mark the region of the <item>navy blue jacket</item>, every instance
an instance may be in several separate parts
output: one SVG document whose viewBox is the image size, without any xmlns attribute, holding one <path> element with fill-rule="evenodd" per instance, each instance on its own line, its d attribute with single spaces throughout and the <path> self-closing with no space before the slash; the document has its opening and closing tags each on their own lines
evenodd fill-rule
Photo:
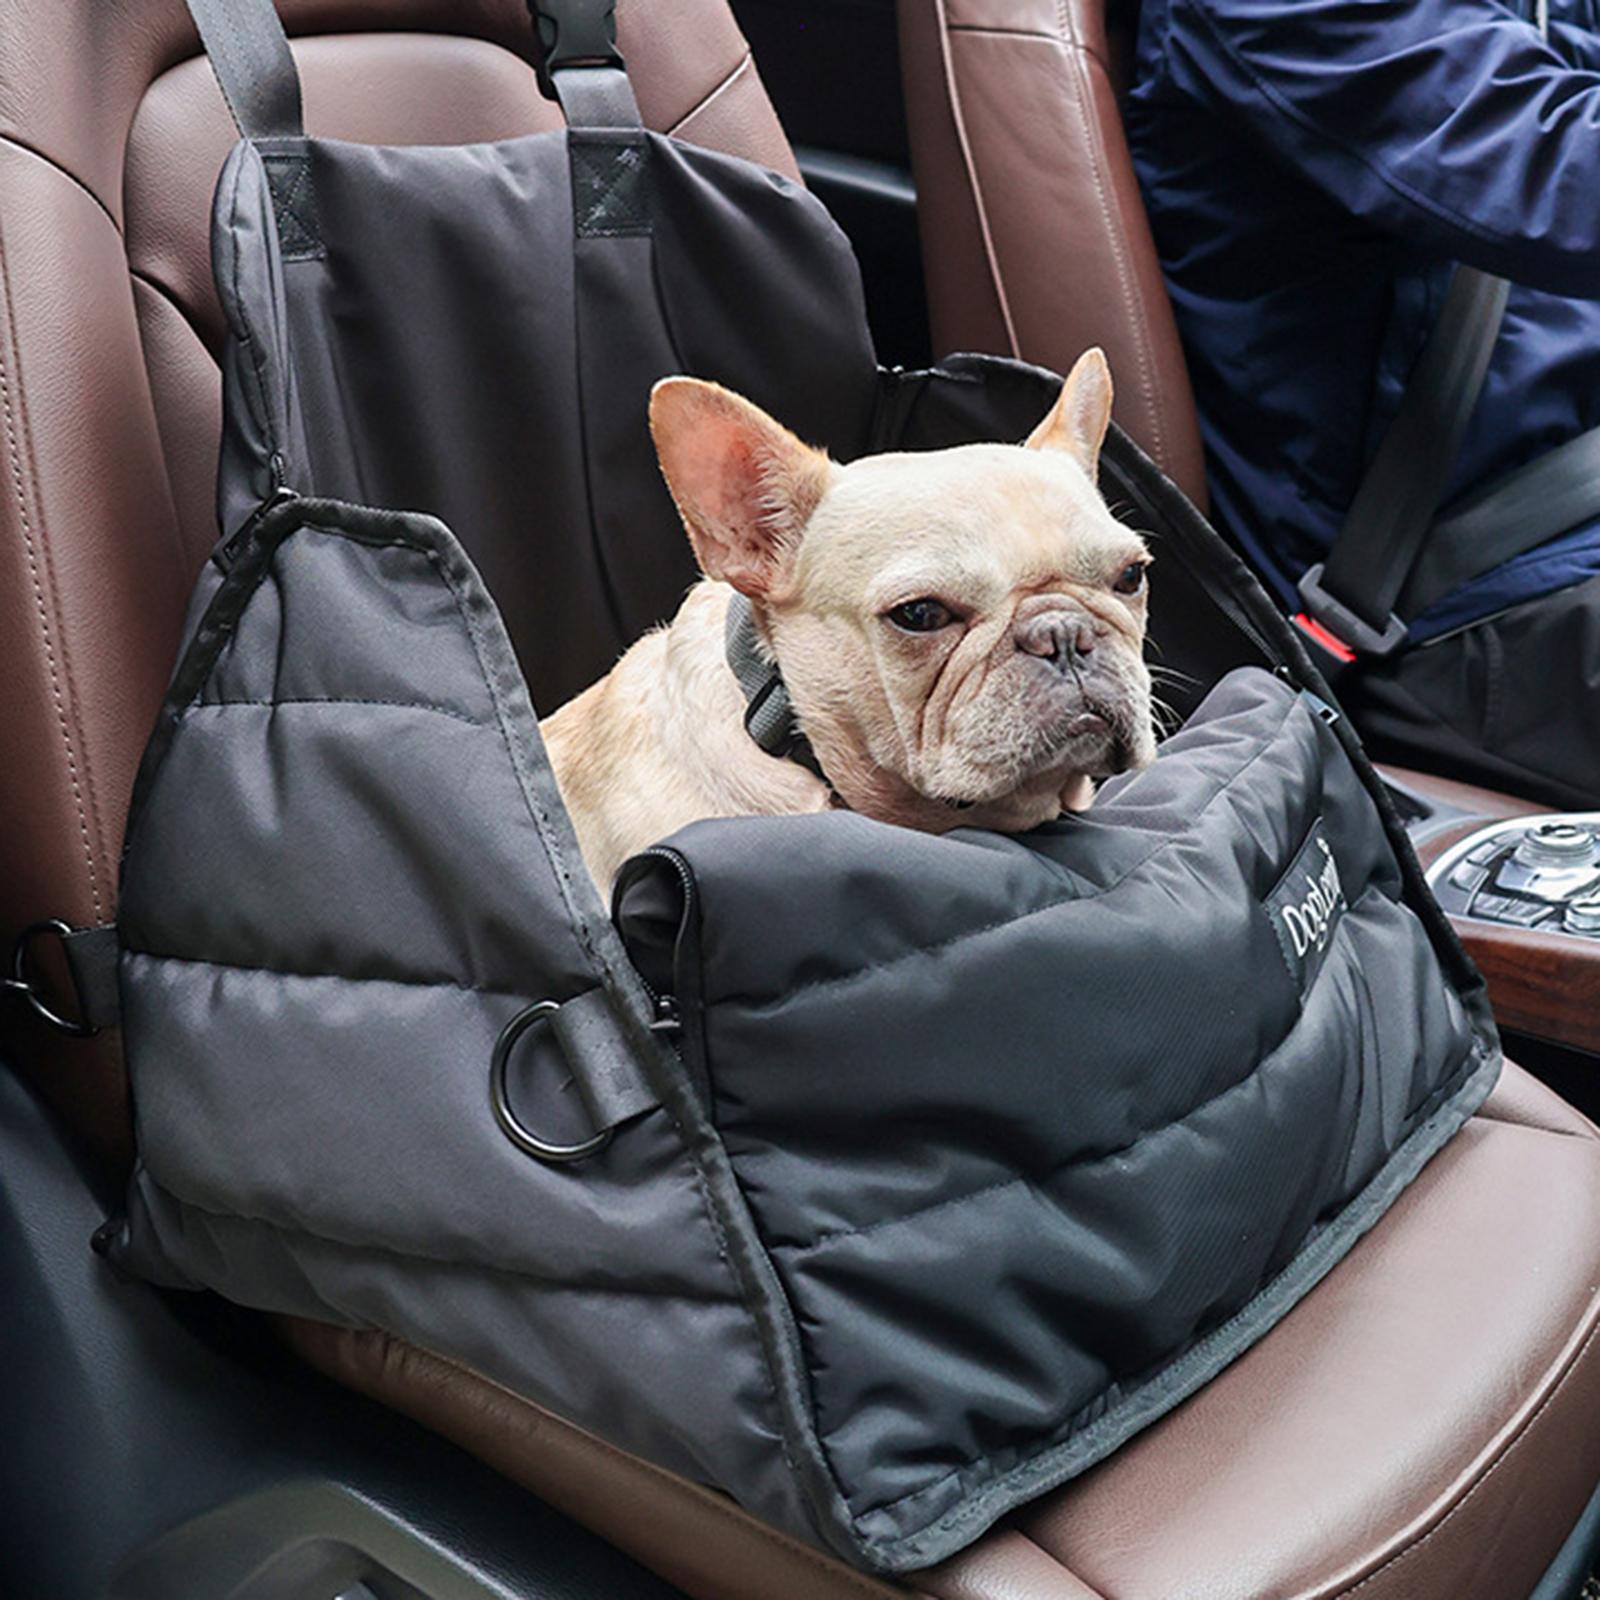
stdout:
<svg viewBox="0 0 1600 1600">
<path fill-rule="evenodd" d="M 1249 551 L 1288 604 L 1294 578 L 1328 550 L 1440 307 L 1453 262 L 1462 261 L 1512 280 L 1504 327 L 1444 503 L 1600 423 L 1600 0 L 1550 0 L 1550 37 L 1498 0 L 1144 0 L 1128 132 L 1197 389 L 1216 518 Z M 1600 573 L 1600 522 L 1567 533 L 1459 590 L 1415 621 L 1413 639 L 1434 635 Z"/>
</svg>

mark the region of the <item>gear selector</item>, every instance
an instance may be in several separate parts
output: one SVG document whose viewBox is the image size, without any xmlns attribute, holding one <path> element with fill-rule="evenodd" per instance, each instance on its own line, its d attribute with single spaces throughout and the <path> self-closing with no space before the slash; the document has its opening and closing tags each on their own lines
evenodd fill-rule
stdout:
<svg viewBox="0 0 1600 1600">
<path fill-rule="evenodd" d="M 1600 939 L 1600 813 L 1581 813 L 1540 819 L 1520 818 L 1488 825 L 1455 844 L 1435 861 L 1426 874 L 1442 906 L 1453 915 L 1508 926 L 1565 932 L 1583 938 Z"/>
</svg>

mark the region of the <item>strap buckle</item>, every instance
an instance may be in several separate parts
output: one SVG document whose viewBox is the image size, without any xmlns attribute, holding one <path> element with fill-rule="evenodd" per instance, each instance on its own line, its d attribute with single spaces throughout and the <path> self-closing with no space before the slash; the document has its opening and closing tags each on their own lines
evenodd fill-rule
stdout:
<svg viewBox="0 0 1600 1600">
<path fill-rule="evenodd" d="M 1319 562 L 1310 567 L 1301 577 L 1297 586 L 1304 610 L 1292 619 L 1297 627 L 1327 654 L 1342 665 L 1348 665 L 1360 658 L 1385 657 L 1395 652 L 1406 640 L 1408 624 L 1392 611 L 1381 629 L 1375 628 L 1329 593 L 1323 585 L 1324 563 Z"/>
<path fill-rule="evenodd" d="M 617 48 L 616 0 L 527 0 L 537 47 L 535 69 L 541 93 L 548 99 L 557 99 L 553 73 L 568 68 L 623 67 L 623 60 Z"/>
<path fill-rule="evenodd" d="M 40 936 L 51 935 L 65 943 L 77 930 L 57 917 L 36 921 L 21 931 L 13 947 L 11 975 L 0 981 L 0 989 L 20 996 L 47 1025 L 68 1037 L 90 1038 L 100 1031 L 99 1026 L 65 1016 L 53 1009 L 36 978 L 29 975 L 28 958 L 31 946 Z"/>
</svg>

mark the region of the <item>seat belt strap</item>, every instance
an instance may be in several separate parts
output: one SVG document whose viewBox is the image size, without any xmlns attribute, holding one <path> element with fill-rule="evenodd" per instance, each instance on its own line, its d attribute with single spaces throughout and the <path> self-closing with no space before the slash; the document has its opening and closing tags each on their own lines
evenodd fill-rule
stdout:
<svg viewBox="0 0 1600 1600">
<path fill-rule="evenodd" d="M 239 133 L 248 140 L 304 136 L 300 84 L 286 34 L 272 0 L 186 0 L 188 10 Z"/>
<path fill-rule="evenodd" d="M 1479 395 L 1502 320 L 1509 289 L 1507 281 L 1465 266 L 1456 268 L 1440 316 L 1419 357 L 1395 415 L 1359 487 L 1326 562 L 1311 566 L 1298 585 L 1305 613 L 1359 656 L 1387 656 L 1403 642 L 1407 628 L 1394 608 L 1433 526 L 1442 494 Z"/>
<path fill-rule="evenodd" d="M 1572 463 L 1556 468 L 1543 483 L 1528 482 L 1496 508 L 1484 503 L 1512 484 L 1508 477 L 1441 524 L 1435 521 L 1443 490 L 1479 396 L 1504 315 L 1510 283 L 1470 267 L 1456 267 L 1443 309 L 1407 384 L 1399 408 L 1362 481 L 1326 562 L 1311 566 L 1298 585 L 1304 610 L 1294 618 L 1335 673 L 1361 655 L 1384 656 L 1397 649 L 1407 635 L 1407 621 L 1465 579 L 1455 579 L 1438 588 L 1452 570 L 1479 574 L 1585 519 L 1582 511 L 1560 526 L 1550 525 L 1555 512 L 1534 511 L 1534 496 L 1561 486 L 1569 504 L 1576 494 Z M 1532 20 L 1542 37 L 1549 39 L 1549 0 L 1535 0 Z M 1468 541 L 1492 526 L 1493 535 L 1475 552 Z M 1525 526 L 1506 519 L 1517 508 L 1529 515 Z M 1454 544 L 1452 553 L 1432 556 L 1434 545 Z"/>
<path fill-rule="evenodd" d="M 1462 585 L 1576 527 L 1600 517 L 1600 430 L 1597 426 L 1490 483 L 1436 523 L 1402 591 L 1398 609 L 1406 616 L 1417 616 Z"/>
</svg>

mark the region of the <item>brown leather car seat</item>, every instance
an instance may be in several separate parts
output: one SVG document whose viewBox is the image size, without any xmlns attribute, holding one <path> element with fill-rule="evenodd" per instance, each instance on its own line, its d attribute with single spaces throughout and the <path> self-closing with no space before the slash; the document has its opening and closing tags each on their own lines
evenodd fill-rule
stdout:
<svg viewBox="0 0 1600 1600">
<path fill-rule="evenodd" d="M 1243 1600 L 1243 1596 L 1524 1597 L 1599 1480 L 1600 1136 L 1514 1068 L 1494 1098 L 1346 1262 L 1247 1358 L 1101 1468 L 1043 1500 L 911 1589 L 951 1600 Z M 219 325 L 206 256 L 208 196 L 233 132 L 179 0 L 13 0 L 0 44 L 0 943 L 41 915 L 91 923 L 113 912 L 123 816 L 135 767 L 172 661 L 188 587 L 211 542 Z M 706 1600 L 802 1600 L 901 1593 L 760 1526 L 720 1498 L 628 1457 L 458 1368 L 382 1337 L 297 1324 L 286 1333 L 314 1363 L 459 1441 Z M 522 0 L 285 0 L 313 130 L 360 139 L 456 140 L 499 137 L 552 124 L 525 58 L 528 22 Z M 649 123 L 792 170 L 791 157 L 723 0 L 622 1 L 623 43 Z M 127 1158 L 130 1126 L 114 1036 L 84 1044 L 48 1033 L 8 1001 L 0 1050 L 27 1071 L 110 1173 Z"/>
<path fill-rule="evenodd" d="M 933 341 L 936 352 L 978 350 L 1017 356 L 1064 372 L 1083 349 L 1098 343 L 1107 353 L 1116 383 L 1116 419 L 1202 509 L 1207 505 L 1203 456 L 1185 361 L 1121 123 L 1116 90 L 1127 40 L 1107 27 L 1107 0 L 898 0 L 900 47 Z"/>
</svg>

